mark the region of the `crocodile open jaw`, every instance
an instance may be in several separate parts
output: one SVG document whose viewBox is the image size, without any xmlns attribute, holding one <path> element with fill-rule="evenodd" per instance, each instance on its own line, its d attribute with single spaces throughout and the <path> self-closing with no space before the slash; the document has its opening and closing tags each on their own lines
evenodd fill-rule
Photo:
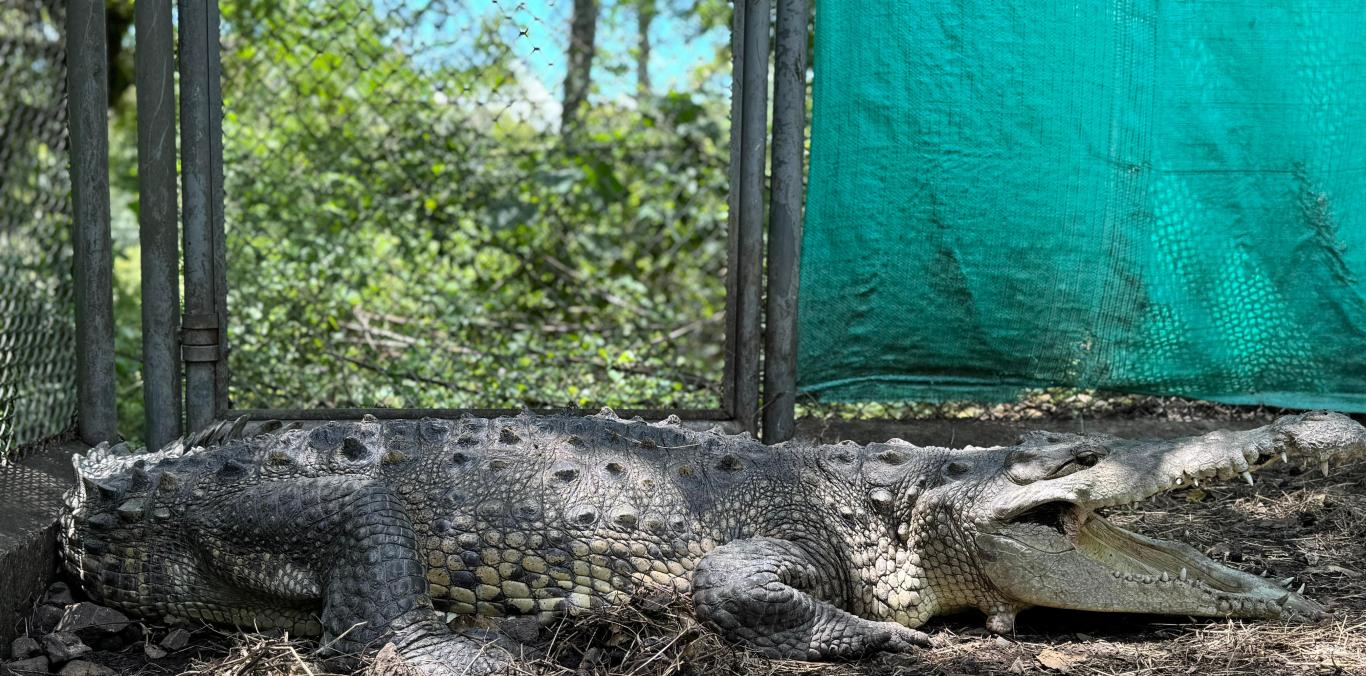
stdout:
<svg viewBox="0 0 1366 676">
<path fill-rule="evenodd" d="M 1025 604 L 1081 610 L 1276 619 L 1281 618 L 1319 619 L 1327 613 L 1324 607 L 1280 586 L 1275 580 L 1259 577 L 1218 563 L 1185 543 L 1155 538 L 1117 526 L 1090 506 L 1055 500 L 1019 512 L 993 532 L 980 532 L 976 538 L 983 560 L 984 571 L 996 586 L 1011 590 L 1011 596 Z"/>
</svg>

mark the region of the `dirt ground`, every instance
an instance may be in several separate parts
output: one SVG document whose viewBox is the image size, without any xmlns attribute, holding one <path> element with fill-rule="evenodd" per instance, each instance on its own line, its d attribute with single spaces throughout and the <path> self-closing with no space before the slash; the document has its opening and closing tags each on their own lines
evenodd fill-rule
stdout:
<svg viewBox="0 0 1366 676">
<path fill-rule="evenodd" d="M 1275 674 L 1366 674 L 1366 462 L 1332 469 L 1330 476 L 1276 464 L 1260 472 L 1255 486 L 1231 482 L 1173 491 L 1131 508 L 1107 512 L 1115 523 L 1154 536 L 1184 541 L 1235 567 L 1285 582 L 1334 610 L 1331 619 L 1318 624 L 1218 620 L 1134 615 L 1109 615 L 1036 609 L 1021 614 L 1015 636 L 988 636 L 980 616 L 964 615 L 936 619 L 927 628 L 937 645 L 910 655 L 880 655 L 840 664 L 771 661 L 730 648 L 692 619 L 682 598 L 661 607 L 661 598 L 543 629 L 535 643 L 545 655 L 526 665 L 525 673 L 636 676 L 655 674 L 865 676 L 877 674 L 1196 674 L 1269 676 Z M 123 674 L 324 674 L 350 671 L 315 656 L 316 644 L 275 635 L 243 634 L 201 626 L 188 646 L 152 660 L 139 642 L 115 651 L 97 651 L 86 658 Z M 167 629 L 147 625 L 146 642 L 155 643 Z"/>
</svg>

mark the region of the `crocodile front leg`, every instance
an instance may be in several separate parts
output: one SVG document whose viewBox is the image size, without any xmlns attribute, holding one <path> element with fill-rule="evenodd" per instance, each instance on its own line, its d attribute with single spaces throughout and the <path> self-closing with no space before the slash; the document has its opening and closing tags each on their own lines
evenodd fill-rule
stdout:
<svg viewBox="0 0 1366 676">
<path fill-rule="evenodd" d="M 209 512 L 207 532 L 225 534 L 242 543 L 235 547 L 212 547 L 209 556 L 219 571 L 265 596 L 291 588 L 314 588 L 322 599 L 323 645 L 342 653 L 361 653 L 392 641 L 401 656 L 427 674 L 489 675 L 510 664 L 510 653 L 495 644 L 452 633 L 433 609 L 412 523 L 399 496 L 390 487 L 358 477 L 327 477 L 266 483 L 235 494 L 229 503 Z M 262 545 L 280 554 L 264 565 L 247 557 L 230 557 L 222 552 L 256 550 Z M 280 567 L 279 558 L 289 562 Z"/>
<path fill-rule="evenodd" d="M 733 541 L 713 550 L 703 557 L 694 573 L 692 583 L 694 607 L 699 617 L 714 626 L 722 635 L 772 657 L 791 659 L 822 659 L 851 657 L 878 650 L 908 651 L 914 645 L 929 645 L 928 635 L 892 622 L 875 621 L 856 616 L 808 593 L 831 585 L 832 571 L 823 570 L 797 543 L 768 537 Z"/>
</svg>

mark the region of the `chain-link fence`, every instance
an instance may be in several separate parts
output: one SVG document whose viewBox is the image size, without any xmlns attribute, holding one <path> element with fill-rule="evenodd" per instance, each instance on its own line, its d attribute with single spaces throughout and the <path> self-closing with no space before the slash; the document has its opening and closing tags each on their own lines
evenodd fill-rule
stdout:
<svg viewBox="0 0 1366 676">
<path fill-rule="evenodd" d="M 0 3 L 0 129 L 0 463 L 13 458 L 22 447 L 67 432 L 73 424 L 76 405 L 74 378 L 75 357 L 69 236 L 71 213 L 67 153 L 64 24 L 64 3 L 59 0 L 19 0 Z"/>
<path fill-rule="evenodd" d="M 721 406 L 726 295 L 730 63 L 729 2 L 710 0 L 352 0 L 299 1 L 225 0 L 220 3 L 230 362 L 233 407 L 528 407 L 591 406 L 716 409 Z"/>
</svg>

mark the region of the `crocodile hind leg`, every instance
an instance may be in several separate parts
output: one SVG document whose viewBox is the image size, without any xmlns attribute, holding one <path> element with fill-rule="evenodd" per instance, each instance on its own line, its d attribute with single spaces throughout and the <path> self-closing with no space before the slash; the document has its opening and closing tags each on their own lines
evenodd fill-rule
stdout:
<svg viewBox="0 0 1366 676">
<path fill-rule="evenodd" d="M 426 674 L 491 674 L 509 665 L 512 656 L 501 646 L 450 632 L 432 606 L 414 529 L 399 496 L 387 486 L 359 477 L 326 477 L 266 483 L 232 495 L 230 502 L 205 511 L 206 532 L 232 534 L 253 549 L 275 552 L 271 560 L 288 559 L 292 564 L 271 574 L 250 571 L 257 562 L 247 559 L 225 560 L 220 552 L 249 547 L 217 548 L 216 569 L 246 571 L 230 575 L 239 581 L 272 580 L 276 582 L 252 585 L 267 593 L 292 576 L 291 586 L 314 586 L 322 599 L 323 646 L 346 654 L 378 649 L 386 642 L 393 642 L 400 655 Z M 310 572 L 313 579 L 299 582 L 297 578 Z"/>
<path fill-rule="evenodd" d="M 789 541 L 765 538 L 732 541 L 709 552 L 699 563 L 692 580 L 694 606 L 699 617 L 719 630 L 725 636 L 772 657 L 791 659 L 822 659 L 850 657 L 878 650 L 906 651 L 915 645 L 928 645 L 928 635 L 892 622 L 881 622 L 859 617 L 813 595 L 833 596 L 832 575 L 816 563 L 799 545 Z"/>
</svg>

